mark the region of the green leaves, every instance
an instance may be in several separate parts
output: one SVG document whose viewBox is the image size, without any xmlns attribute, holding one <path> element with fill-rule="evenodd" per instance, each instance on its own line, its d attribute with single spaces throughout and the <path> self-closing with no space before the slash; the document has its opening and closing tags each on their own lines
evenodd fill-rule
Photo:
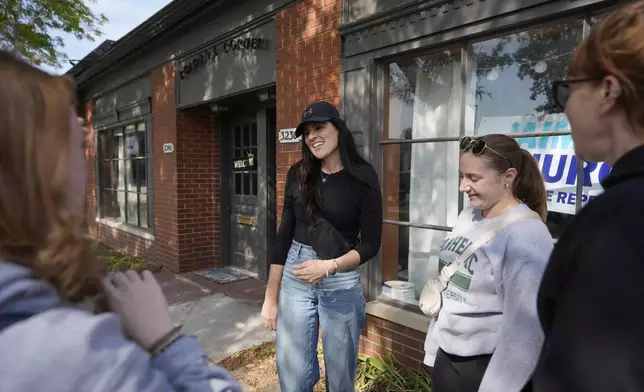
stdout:
<svg viewBox="0 0 644 392">
<path fill-rule="evenodd" d="M 100 28 L 108 19 L 103 15 L 95 15 L 86 4 L 97 2 L 93 0 L 0 0 L 0 49 L 7 50 L 21 55 L 36 65 L 47 65 L 59 68 L 69 58 L 61 51 L 64 47 L 63 39 L 57 34 L 62 32 L 73 34 L 76 38 L 94 41 L 103 34 Z"/>
<path fill-rule="evenodd" d="M 358 359 L 358 368 L 356 374 L 356 391 L 363 392 L 409 392 L 414 391 L 431 392 L 429 378 L 426 374 L 421 374 L 401 364 L 395 358 L 389 351 L 385 350 L 385 355 L 381 358 L 375 358 L 366 356 L 361 354 Z"/>
</svg>

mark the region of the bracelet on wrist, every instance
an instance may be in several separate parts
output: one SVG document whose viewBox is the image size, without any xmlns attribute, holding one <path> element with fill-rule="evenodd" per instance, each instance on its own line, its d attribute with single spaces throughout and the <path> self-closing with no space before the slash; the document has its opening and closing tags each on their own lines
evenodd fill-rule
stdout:
<svg viewBox="0 0 644 392">
<path fill-rule="evenodd" d="M 179 338 L 184 335 L 181 333 L 182 325 L 176 325 L 173 329 L 166 334 L 160 338 L 147 349 L 148 353 L 153 357 L 157 356 L 173 343 Z"/>
<path fill-rule="evenodd" d="M 331 260 L 324 260 L 326 276 L 327 277 L 335 275 L 338 272 L 339 266 L 336 258 Z M 332 262 L 332 272 L 329 271 L 328 262 Z"/>
</svg>

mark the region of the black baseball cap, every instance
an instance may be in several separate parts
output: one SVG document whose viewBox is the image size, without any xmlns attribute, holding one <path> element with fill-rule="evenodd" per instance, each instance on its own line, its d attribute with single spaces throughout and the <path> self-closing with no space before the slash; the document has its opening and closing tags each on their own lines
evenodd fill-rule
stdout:
<svg viewBox="0 0 644 392">
<path fill-rule="evenodd" d="M 296 129 L 295 134 L 296 137 L 300 137 L 304 132 L 307 123 L 314 122 L 324 122 L 334 120 L 342 122 L 342 119 L 337 108 L 328 102 L 320 101 L 311 104 L 303 111 L 301 122 Z"/>
</svg>

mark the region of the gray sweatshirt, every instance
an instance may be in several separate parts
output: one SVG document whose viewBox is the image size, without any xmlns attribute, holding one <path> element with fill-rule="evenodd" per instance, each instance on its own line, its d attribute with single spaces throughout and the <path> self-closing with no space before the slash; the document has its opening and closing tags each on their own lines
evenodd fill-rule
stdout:
<svg viewBox="0 0 644 392">
<path fill-rule="evenodd" d="M 536 304 L 537 293 L 546 264 L 553 247 L 552 237 L 544 223 L 536 219 L 526 219 L 512 223 L 466 260 L 452 277 L 447 288 L 443 293 L 443 306 L 438 316 L 430 325 L 425 344 L 425 363 L 432 367 L 439 347 L 448 353 L 463 357 L 487 354 L 493 354 L 478 392 L 519 392 L 529 378 L 536 365 L 543 341 L 543 335 L 537 315 Z M 488 219 L 482 217 L 481 211 L 469 208 L 461 213 L 453 230 L 441 245 L 439 268 L 450 263 L 481 235 L 499 222 L 503 217 Z M 511 212 L 529 208 L 522 204 L 514 208 Z"/>
</svg>

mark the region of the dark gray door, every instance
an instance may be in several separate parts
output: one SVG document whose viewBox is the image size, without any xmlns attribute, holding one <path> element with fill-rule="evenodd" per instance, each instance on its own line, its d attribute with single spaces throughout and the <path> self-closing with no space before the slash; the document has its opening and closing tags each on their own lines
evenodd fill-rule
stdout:
<svg viewBox="0 0 644 392">
<path fill-rule="evenodd" d="M 260 158 L 258 154 L 258 125 L 265 127 L 265 124 L 259 124 L 257 114 L 246 117 L 240 117 L 231 122 L 232 140 L 231 146 L 233 158 L 230 195 L 230 223 L 231 227 L 230 246 L 230 265 L 257 273 L 259 260 L 264 259 L 265 257 L 262 224 L 260 220 L 258 171 Z"/>
</svg>

